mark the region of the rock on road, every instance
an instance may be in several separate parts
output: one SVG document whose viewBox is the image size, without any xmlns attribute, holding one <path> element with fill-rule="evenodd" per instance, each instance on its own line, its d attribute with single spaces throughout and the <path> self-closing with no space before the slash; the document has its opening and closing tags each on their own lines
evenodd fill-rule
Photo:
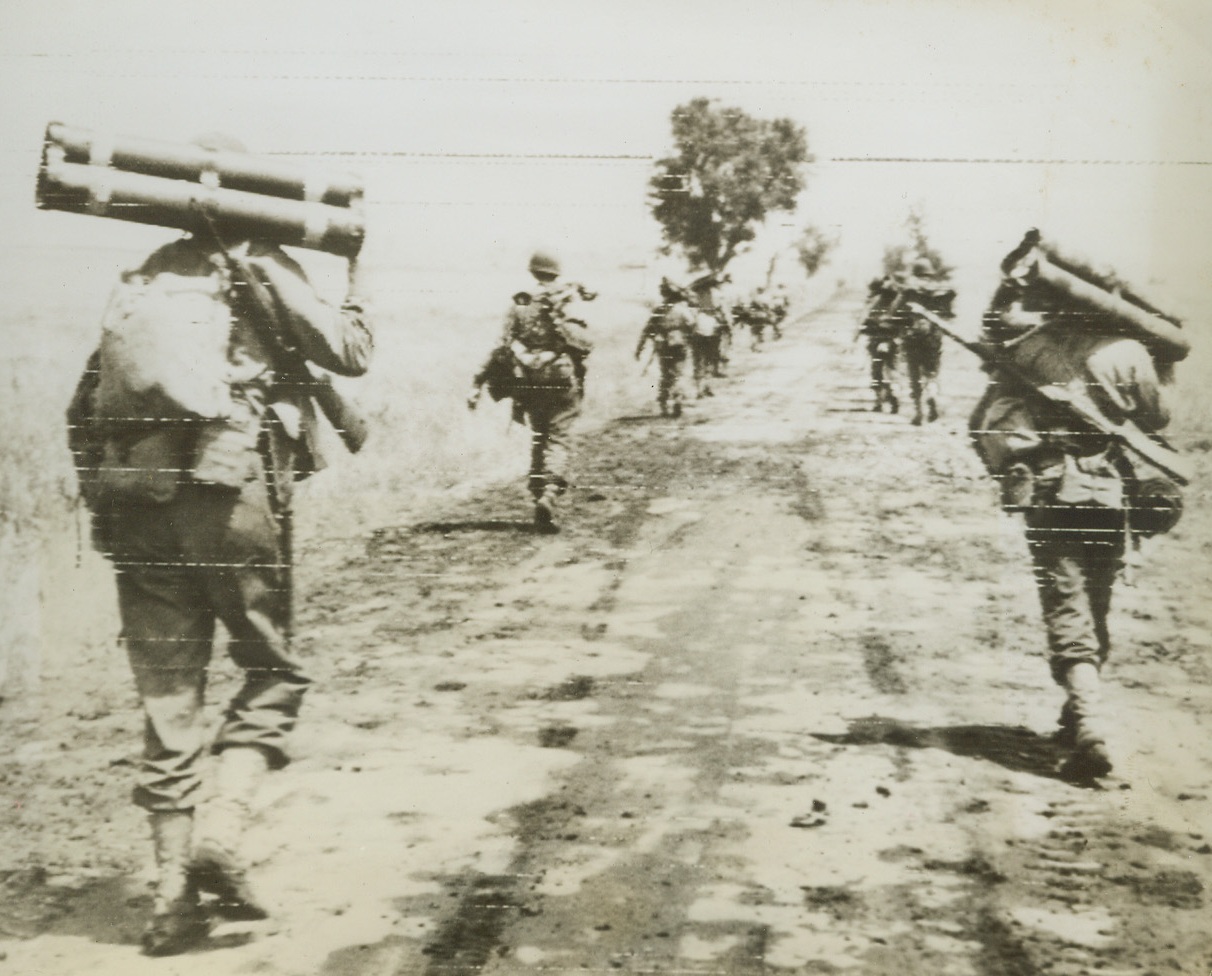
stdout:
<svg viewBox="0 0 1212 976">
<path fill-rule="evenodd" d="M 111 870 L 60 862 L 64 878 L 9 876 L 25 926 L 6 927 L 0 971 L 371 976 L 611 973 L 746 974 L 815 973 L 982 976 L 1205 973 L 1212 969 L 1212 747 L 1207 614 L 1193 584 L 1207 571 L 1208 517 L 1197 510 L 1151 553 L 1137 588 L 1118 592 L 1109 694 L 1119 716 L 1121 772 L 1100 790 L 1061 782 L 1049 737 L 1062 697 L 1047 677 L 1037 605 L 1019 525 L 996 510 L 994 492 L 965 443 L 964 418 L 981 380 L 960 349 L 947 350 L 948 409 L 941 422 L 917 430 L 902 417 L 871 414 L 854 326 L 856 304 L 842 298 L 797 322 L 760 353 L 738 352 L 734 372 L 676 422 L 642 413 L 581 436 L 578 479 L 560 536 L 533 536 L 516 485 L 452 504 L 435 520 L 383 528 L 363 538 L 316 540 L 302 556 L 303 645 L 318 680 L 299 730 L 299 761 L 267 786 L 250 841 L 264 853 L 256 870 L 281 908 L 274 926 L 218 929 L 206 951 L 152 961 L 136 953 L 148 869 L 118 839 L 142 828 L 114 788 L 73 824 L 40 826 L 48 850 L 90 815 L 113 820 Z M 92 762 L 103 767 L 136 720 L 128 702 L 107 720 L 128 726 L 93 748 Z M 44 787 L 70 807 L 80 783 Z"/>
</svg>

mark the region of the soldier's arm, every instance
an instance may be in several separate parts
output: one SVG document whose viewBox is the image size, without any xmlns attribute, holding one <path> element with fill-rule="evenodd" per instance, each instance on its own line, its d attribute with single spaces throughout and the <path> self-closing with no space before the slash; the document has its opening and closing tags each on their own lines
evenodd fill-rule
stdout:
<svg viewBox="0 0 1212 976">
<path fill-rule="evenodd" d="M 662 312 L 660 308 L 651 313 L 640 334 L 635 351 L 635 358 L 638 359 L 641 355 L 645 345 L 650 341 L 655 342 L 662 323 Z"/>
<path fill-rule="evenodd" d="M 252 255 L 247 259 L 254 271 L 274 294 L 280 306 L 282 327 L 289 333 L 281 338 L 309 361 L 330 372 L 347 376 L 360 376 L 367 371 L 373 349 L 373 334 L 353 280 L 349 295 L 339 308 L 329 303 L 317 294 L 300 266 L 279 249 Z"/>
</svg>

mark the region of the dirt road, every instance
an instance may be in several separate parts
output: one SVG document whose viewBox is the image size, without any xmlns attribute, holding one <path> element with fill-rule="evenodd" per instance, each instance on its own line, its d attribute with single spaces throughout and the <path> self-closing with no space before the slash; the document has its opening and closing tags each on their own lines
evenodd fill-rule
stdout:
<svg viewBox="0 0 1212 976">
<path fill-rule="evenodd" d="M 373 976 L 612 972 L 703 974 L 844 973 L 985 976 L 1212 972 L 1212 668 L 1209 657 L 1207 457 L 1184 524 L 1150 553 L 1136 589 L 1119 591 L 1109 694 L 1118 710 L 1122 775 L 1098 790 L 1059 781 L 1049 736 L 1062 698 L 1047 677 L 1037 608 L 1019 525 L 999 513 L 962 432 L 980 377 L 957 349 L 949 352 L 950 405 L 941 423 L 915 430 L 904 418 L 871 414 L 853 329 L 854 303 L 843 300 L 799 321 L 762 353 L 739 352 L 731 375 L 678 422 L 639 414 L 582 435 L 579 477 L 560 536 L 534 536 L 518 486 L 503 486 L 358 538 L 310 538 L 301 554 L 301 637 L 317 681 L 298 734 L 298 761 L 266 787 L 251 842 L 264 853 L 256 870 L 280 908 L 277 927 L 219 928 L 207 949 L 165 961 L 141 958 L 136 941 L 149 904 L 146 829 L 125 799 L 139 718 L 122 661 L 104 647 L 89 647 L 54 673 L 57 712 L 7 722 L 23 744 L 0 772 L 17 814 L 0 839 L 25 841 L 30 854 L 6 876 L 0 973 L 235 974 Z M 233 678 L 221 673 L 209 697 L 221 701 Z"/>
</svg>

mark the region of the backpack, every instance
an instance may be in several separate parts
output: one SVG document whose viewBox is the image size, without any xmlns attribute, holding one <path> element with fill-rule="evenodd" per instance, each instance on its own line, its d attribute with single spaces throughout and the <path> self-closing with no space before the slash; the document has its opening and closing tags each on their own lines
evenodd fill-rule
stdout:
<svg viewBox="0 0 1212 976">
<path fill-rule="evenodd" d="M 508 395 L 515 398 L 531 394 L 567 391 L 584 386 L 585 361 L 592 348 L 584 323 L 567 315 L 567 306 L 576 299 L 589 300 L 596 296 L 576 284 L 564 284 L 556 287 L 517 293 L 514 298 L 507 349 L 512 358 L 514 381 Z"/>
<path fill-rule="evenodd" d="M 114 500 L 166 502 L 173 497 L 180 483 L 192 475 L 201 436 L 214 441 L 236 411 L 231 397 L 229 353 L 232 327 L 228 278 L 216 269 L 204 275 L 128 272 L 116 287 L 102 316 L 100 340 L 79 382 L 68 413 L 68 441 L 76 462 L 81 495 L 93 511 Z"/>
<path fill-rule="evenodd" d="M 657 308 L 653 315 L 659 330 L 659 345 L 662 350 L 674 350 L 686 347 L 693 324 L 688 313 L 688 307 L 683 302 Z"/>
<path fill-rule="evenodd" d="M 231 336 L 232 317 L 228 302 L 229 282 L 218 270 L 208 275 L 183 275 L 167 271 L 150 276 L 137 272 L 127 273 L 114 291 L 102 318 L 97 381 L 94 404 L 97 419 L 117 425 L 187 419 L 216 419 L 229 415 L 231 408 L 228 353 Z"/>
</svg>

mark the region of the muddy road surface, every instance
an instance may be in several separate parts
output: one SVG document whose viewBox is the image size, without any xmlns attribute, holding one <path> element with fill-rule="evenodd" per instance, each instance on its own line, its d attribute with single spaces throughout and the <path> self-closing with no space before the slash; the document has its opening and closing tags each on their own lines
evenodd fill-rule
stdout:
<svg viewBox="0 0 1212 976">
<path fill-rule="evenodd" d="M 1212 973 L 1212 660 L 1209 656 L 1207 457 L 1181 527 L 1146 554 L 1135 588 L 1118 590 L 1108 693 L 1118 713 L 1118 774 L 1097 789 L 1062 782 L 1050 737 L 1061 701 L 1042 656 L 1043 636 L 1020 526 L 996 510 L 995 493 L 967 447 L 963 422 L 981 379 L 960 349 L 947 351 L 947 407 L 941 422 L 916 429 L 904 417 L 870 413 L 861 349 L 852 343 L 856 303 L 837 298 L 758 353 L 738 349 L 730 374 L 678 421 L 658 418 L 650 403 L 581 438 L 578 476 L 559 536 L 535 536 L 519 486 L 499 486 L 348 538 L 307 537 L 300 558 L 300 642 L 317 680 L 298 731 L 296 763 L 266 783 L 250 838 L 263 887 L 280 908 L 273 924 L 216 928 L 209 945 L 170 960 L 140 957 L 137 938 L 149 907 L 150 849 L 141 815 L 126 802 L 140 719 L 122 659 L 109 645 L 83 648 L 49 669 L 39 713 L 9 712 L 6 730 L 19 744 L 1 767 L 10 808 L 3 893 L 0 974 L 265 974 L 269 976 L 483 976 L 591 973 L 1139 976 Z M 220 668 L 209 698 L 221 702 L 234 677 Z"/>
</svg>

